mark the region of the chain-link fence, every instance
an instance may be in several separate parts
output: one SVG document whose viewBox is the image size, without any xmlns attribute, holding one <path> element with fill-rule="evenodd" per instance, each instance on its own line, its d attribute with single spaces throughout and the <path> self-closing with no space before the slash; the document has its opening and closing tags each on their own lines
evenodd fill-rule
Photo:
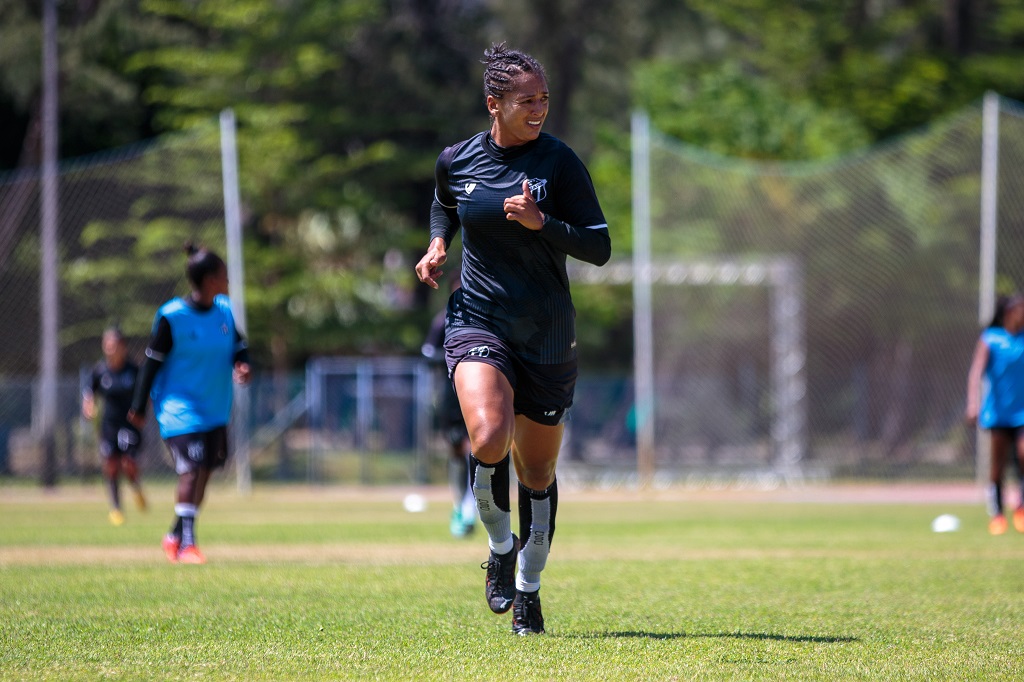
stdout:
<svg viewBox="0 0 1024 682">
<path fill-rule="evenodd" d="M 975 434 L 963 422 L 967 371 L 979 329 L 980 244 L 983 122 L 981 107 L 972 107 L 932 126 L 849 158 L 829 163 L 762 163 L 718 158 L 649 130 L 644 156 L 650 184 L 639 196 L 649 196 L 649 261 L 629 263 L 621 273 L 579 271 L 587 281 L 618 280 L 643 287 L 638 270 L 650 281 L 650 342 L 639 351 L 651 354 L 651 403 L 634 415 L 651 429 L 653 470 L 663 477 L 809 476 L 832 477 L 973 477 L 975 466 Z M 1024 181 L 1024 118 L 1018 105 L 1003 100 L 997 118 L 998 187 L 998 253 L 995 289 L 1004 294 L 1024 287 L 1024 207 L 1019 189 Z M 633 462 L 632 443 L 613 451 L 595 443 L 595 452 L 612 461 Z"/>
<path fill-rule="evenodd" d="M 653 429 L 652 466 L 658 481 L 801 475 L 829 477 L 973 477 L 975 434 L 962 424 L 966 373 L 979 326 L 979 248 L 983 119 L 980 107 L 972 107 L 927 128 L 849 158 L 825 164 L 771 164 L 718 158 L 652 131 L 649 149 L 650 278 L 652 403 L 639 402 L 633 376 L 581 375 L 559 475 L 588 483 L 627 484 L 637 479 L 637 434 Z M 183 242 L 192 238 L 224 253 L 224 218 L 217 125 L 61 166 L 59 188 L 59 311 L 40 310 L 39 175 L 29 171 L 0 177 L 0 473 L 41 478 L 49 467 L 64 477 L 98 472 L 94 426 L 79 417 L 81 374 L 100 357 L 99 336 L 106 325 L 117 322 L 128 336 L 132 357 L 140 359 L 156 307 L 172 295 L 185 293 Z M 394 359 L 360 358 L 356 372 L 312 385 L 301 367 L 286 377 L 257 372 L 247 423 L 254 480 L 285 478 L 332 482 L 442 481 L 443 442 L 424 423 L 423 367 L 408 359 L 408 387 L 393 374 Z M 1017 104 L 1002 100 L 998 120 L 998 291 L 1024 288 L 1024 116 Z M 40 318 L 55 313 L 59 320 L 60 375 L 55 453 L 46 459 L 34 421 L 38 396 Z M 632 287 L 637 281 L 634 263 L 572 269 L 577 296 L 593 284 Z M 145 470 L 169 473 L 163 448 L 151 426 L 141 460 Z M 622 339 L 616 353 L 633 353 L 633 339 Z"/>
<path fill-rule="evenodd" d="M 172 296 L 186 292 L 184 242 L 190 238 L 224 253 L 223 202 L 216 126 L 181 135 L 169 135 L 150 143 L 62 164 L 58 184 L 58 305 L 43 306 L 40 294 L 44 269 L 40 255 L 40 175 L 28 170 L 0 177 L 0 330 L 0 472 L 51 481 L 58 475 L 85 476 L 99 469 L 95 426 L 80 418 L 81 385 L 90 367 L 101 358 L 100 337 L 106 326 L 118 325 L 128 338 L 131 357 L 140 361 L 157 307 Z M 39 433 L 41 319 L 56 319 L 59 330 L 59 374 L 54 434 Z M 167 460 L 154 428 L 146 431 L 140 463 L 150 470 L 167 470 Z"/>
</svg>

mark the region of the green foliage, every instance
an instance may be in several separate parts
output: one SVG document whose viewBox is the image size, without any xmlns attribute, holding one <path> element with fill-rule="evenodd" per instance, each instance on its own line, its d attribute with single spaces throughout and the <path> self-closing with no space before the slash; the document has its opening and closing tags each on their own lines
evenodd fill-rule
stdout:
<svg viewBox="0 0 1024 682">
<path fill-rule="evenodd" d="M 106 149 L 164 132 L 204 127 L 227 106 L 237 114 L 253 348 L 258 354 L 273 346 L 276 365 L 296 364 L 313 352 L 415 352 L 434 299 L 414 280 L 411 268 L 424 247 L 434 159 L 442 148 L 486 126 L 479 85 L 479 56 L 491 40 L 504 40 L 535 53 L 546 63 L 553 92 L 548 129 L 573 144 L 590 166 L 610 224 L 615 258 L 631 252 L 628 115 L 636 106 L 649 110 L 655 127 L 691 145 L 722 155 L 775 161 L 832 159 L 924 124 L 976 100 L 987 88 L 1024 100 L 1019 64 L 1024 56 L 1024 12 L 1015 0 L 980 3 L 889 3 L 745 0 L 640 0 L 636 2 L 533 0 L 514 6 L 507 3 L 392 3 L 382 0 L 98 0 L 60 4 L 62 154 L 66 157 Z M 38 163 L 40 30 L 37 5 L 23 0 L 0 0 L 0 123 L 10 132 L 0 145 L 0 169 Z M 579 336 L 597 342 L 630 316 L 628 303 L 582 288 Z M 916 226 L 929 206 L 906 207 Z M 712 234 L 717 226 L 696 220 L 689 229 Z"/>
<path fill-rule="evenodd" d="M 141 94 L 148 84 L 148 75 L 131 72 L 126 65 L 135 52 L 182 39 L 183 35 L 175 27 L 140 13 L 137 0 L 99 0 L 87 3 L 58 3 L 58 52 L 61 74 L 60 101 L 61 155 L 71 157 L 132 143 L 152 134 L 145 105 Z M 18 147 L 16 157 L 0 159 L 0 168 L 13 167 L 18 160 L 27 165 L 38 164 L 38 134 L 42 39 L 37 4 L 19 0 L 0 0 L 0 117 L 13 115 L 20 125 L 6 132 L 36 140 L 25 148 Z M 4 112 L 4 101 L 10 109 Z"/>
<path fill-rule="evenodd" d="M 237 115 L 242 191 L 250 217 L 246 250 L 251 330 L 254 348 L 274 348 L 278 367 L 313 353 L 352 352 L 402 352 L 419 346 L 426 317 L 410 315 L 413 261 L 425 242 L 425 216 L 429 201 L 434 158 L 442 146 L 438 133 L 460 120 L 451 116 L 452 96 L 434 90 L 452 50 L 431 31 L 458 31 L 459 15 L 419 14 L 412 8 L 390 17 L 385 3 L 375 1 L 332 3 L 308 1 L 285 3 L 261 0 L 239 3 L 158 1 L 144 3 L 145 9 L 186 25 L 194 37 L 186 44 L 136 54 L 130 67 L 163 73 L 162 84 L 148 89 L 147 99 L 160 110 L 160 124 L 184 129 L 230 105 Z M 411 38 L 412 42 L 390 52 L 381 48 Z"/>
<path fill-rule="evenodd" d="M 736 62 L 725 62 L 706 71 L 683 69 L 671 62 L 655 62 L 637 69 L 635 84 L 637 106 L 652 113 L 652 123 L 660 130 L 695 146 L 726 156 L 779 160 L 832 158 L 866 145 L 868 137 L 854 117 L 842 111 L 825 112 L 808 97 L 798 98 L 788 97 L 772 80 L 747 72 Z"/>
<path fill-rule="evenodd" d="M 67 358 L 95 356 L 96 340 L 107 325 L 116 322 L 130 338 L 148 339 L 157 306 L 174 296 L 186 294 L 184 243 L 189 240 L 225 255 L 225 238 L 219 156 L 208 151 L 218 140 L 216 128 L 209 123 L 186 134 L 169 135 L 145 149 L 66 175 L 63 184 L 68 222 L 76 227 L 78 244 L 62 268 L 62 289 L 72 315 L 65 318 L 61 333 L 61 344 Z M 87 204 L 80 197 L 107 192 L 125 198 L 126 208 L 107 217 L 96 217 L 110 211 L 118 202 Z M 79 206 L 90 206 L 95 212 L 83 209 L 84 224 L 77 226 Z"/>
</svg>

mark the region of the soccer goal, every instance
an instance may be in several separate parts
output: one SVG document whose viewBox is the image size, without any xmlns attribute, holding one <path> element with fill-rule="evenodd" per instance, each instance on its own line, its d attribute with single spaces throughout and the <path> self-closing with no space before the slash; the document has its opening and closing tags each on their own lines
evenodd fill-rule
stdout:
<svg viewBox="0 0 1024 682">
<path fill-rule="evenodd" d="M 1018 187 L 1024 170 L 1024 117 L 1020 105 L 991 95 L 984 106 L 973 106 L 885 144 L 829 162 L 786 163 L 724 158 L 690 146 L 653 128 L 642 112 L 634 116 L 632 133 L 633 241 L 631 262 L 573 270 L 574 283 L 618 281 L 633 288 L 636 469 L 646 482 L 664 475 L 734 480 L 746 472 L 762 472 L 778 483 L 793 478 L 971 478 L 978 468 L 974 434 L 963 422 L 966 375 L 974 345 L 994 294 L 1024 289 L 1024 224 Z"/>
<path fill-rule="evenodd" d="M 686 468 L 688 477 L 730 470 L 730 476 L 768 480 L 801 478 L 806 441 L 806 353 L 804 348 L 802 275 L 798 264 L 789 257 L 652 262 L 648 257 L 638 263 L 618 262 L 599 268 L 570 265 L 570 277 L 578 284 L 620 284 L 634 287 L 634 423 L 637 445 L 637 472 L 642 483 L 651 485 L 659 468 L 664 479 L 668 470 Z M 689 289 L 719 288 L 733 303 L 717 313 L 722 318 L 713 326 L 720 334 L 720 341 L 703 334 L 706 320 L 688 324 L 687 307 L 699 319 L 707 312 L 707 298 L 686 296 Z M 736 349 L 736 339 L 753 337 L 756 352 Z M 658 294 L 657 315 L 651 306 L 655 290 Z M 729 330 L 731 325 L 744 328 L 740 334 Z"/>
</svg>

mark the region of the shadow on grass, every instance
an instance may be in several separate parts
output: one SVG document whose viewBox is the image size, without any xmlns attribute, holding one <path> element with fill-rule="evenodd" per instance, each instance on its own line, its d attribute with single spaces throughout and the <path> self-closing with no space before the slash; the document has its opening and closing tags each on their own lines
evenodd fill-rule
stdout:
<svg viewBox="0 0 1024 682">
<path fill-rule="evenodd" d="M 639 631 L 618 631 L 610 632 L 581 634 L 570 636 L 587 639 L 622 638 L 643 638 L 659 640 L 665 640 L 689 638 L 729 638 L 814 643 L 847 643 L 859 641 L 857 637 L 839 636 L 785 635 L 770 633 L 725 632 L 717 633 L 688 633 L 684 632 L 672 633 L 662 633 Z"/>
</svg>

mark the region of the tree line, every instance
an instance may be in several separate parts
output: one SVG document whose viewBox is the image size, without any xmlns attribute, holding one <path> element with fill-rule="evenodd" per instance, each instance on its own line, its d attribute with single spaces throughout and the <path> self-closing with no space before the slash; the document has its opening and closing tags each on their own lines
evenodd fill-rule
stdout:
<svg viewBox="0 0 1024 682">
<path fill-rule="evenodd" d="M 589 164 L 606 212 L 617 256 L 627 257 L 630 247 L 629 115 L 637 107 L 648 111 L 655 127 L 691 145 L 727 156 L 772 160 L 830 160 L 915 128 L 978 100 L 987 89 L 1024 100 L 1024 5 L 1016 0 L 858 0 L 773 2 L 769 0 L 380 0 L 60 0 L 60 156 L 68 159 L 204 124 L 230 106 L 238 118 L 248 289 L 260 292 L 250 300 L 250 335 L 263 360 L 283 370 L 316 353 L 404 353 L 416 351 L 437 298 L 413 280 L 412 265 L 424 249 L 435 158 L 442 148 L 486 127 L 479 58 L 491 42 L 504 41 L 531 52 L 546 65 L 552 96 L 547 130 L 571 143 Z M 37 166 L 40 158 L 40 2 L 0 0 L 0 171 Z M 580 336 L 600 341 L 629 328 L 628 299 L 610 307 L 592 303 L 597 315 L 580 317 Z M 400 302 L 381 292 L 409 292 Z"/>
</svg>

